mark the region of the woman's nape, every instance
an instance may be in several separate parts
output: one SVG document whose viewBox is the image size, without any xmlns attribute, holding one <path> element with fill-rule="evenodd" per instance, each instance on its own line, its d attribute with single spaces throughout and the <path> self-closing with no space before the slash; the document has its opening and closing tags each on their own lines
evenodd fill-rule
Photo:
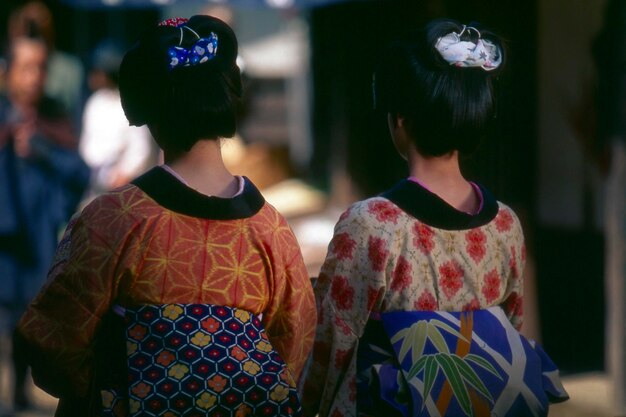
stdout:
<svg viewBox="0 0 626 417">
<path fill-rule="evenodd" d="M 226 167 L 222 157 L 220 140 L 199 140 L 193 145 L 189 151 L 169 152 L 164 152 L 165 163 L 181 177 L 186 183 L 191 188 L 202 194 L 218 197 L 227 198 L 236 195 L 239 189 L 239 181 Z"/>
<path fill-rule="evenodd" d="M 236 194 L 238 181 L 226 168 L 221 157 L 220 142 L 223 138 L 232 137 L 236 130 L 236 114 L 238 101 L 242 94 L 242 87 L 240 71 L 236 63 L 238 44 L 235 34 L 227 24 L 213 16 L 197 15 L 187 19 L 168 19 L 147 30 L 136 45 L 125 56 L 120 69 L 120 92 L 124 111 L 131 125 L 147 125 L 158 145 L 163 149 L 165 162 L 190 187 L 203 194 L 221 197 L 230 197 Z"/>
<path fill-rule="evenodd" d="M 392 44 L 383 55 L 374 75 L 374 101 L 376 109 L 385 113 L 393 142 L 400 155 L 408 162 L 411 177 L 458 210 L 475 214 L 479 208 L 481 200 L 473 185 L 463 177 L 459 163 L 459 155 L 472 153 L 478 146 L 495 114 L 494 92 L 491 78 L 502 69 L 505 56 L 501 40 L 490 31 L 460 24 L 454 21 L 442 19 L 431 22 L 425 29 L 412 32 Z"/>
<path fill-rule="evenodd" d="M 462 174 L 459 162 L 459 153 L 457 149 L 440 156 L 425 155 L 419 151 L 415 144 L 415 140 L 411 136 L 411 132 L 407 129 L 405 119 L 400 116 L 395 116 L 389 113 L 388 118 L 389 128 L 393 143 L 401 156 L 407 161 L 410 177 L 415 180 L 431 192 L 438 196 L 455 209 L 468 213 L 477 213 L 481 204 L 481 199 L 470 182 Z"/>
</svg>

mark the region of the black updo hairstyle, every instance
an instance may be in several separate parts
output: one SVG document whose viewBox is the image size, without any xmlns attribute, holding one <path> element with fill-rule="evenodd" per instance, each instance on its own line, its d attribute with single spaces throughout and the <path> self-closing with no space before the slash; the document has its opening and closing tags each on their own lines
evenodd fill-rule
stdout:
<svg viewBox="0 0 626 417">
<path fill-rule="evenodd" d="M 477 43 L 478 33 L 472 29 L 463 31 L 464 26 L 452 20 L 442 19 L 433 21 L 423 29 L 415 31 L 392 43 L 383 55 L 374 75 L 374 105 L 376 109 L 397 116 L 404 117 L 408 132 L 420 153 L 426 156 L 441 156 L 457 149 L 462 154 L 469 154 L 476 149 L 485 133 L 488 122 L 495 117 L 495 101 L 492 79 L 504 67 L 505 53 L 502 40 L 490 31 L 475 24 L 469 25 L 478 30 L 482 38 L 490 41 L 501 50 L 502 61 L 497 69 L 489 71 L 479 67 L 457 67 L 445 61 L 435 47 L 438 39 L 452 32 L 463 33 L 461 40 L 468 40 Z"/>
<path fill-rule="evenodd" d="M 197 15 L 190 18 L 184 25 L 193 30 L 167 25 L 154 26 L 148 29 L 133 48 L 126 53 L 120 67 L 120 92 L 123 109 L 130 124 L 136 126 L 148 125 L 158 131 L 157 143 L 166 151 L 187 151 L 200 139 L 212 139 L 232 137 L 236 130 L 236 108 L 242 93 L 242 85 L 240 71 L 236 63 L 238 48 L 236 36 L 228 25 L 215 17 L 204 15 Z M 218 45 L 215 57 L 205 63 L 189 66 L 177 66 L 170 71 L 168 49 L 173 46 L 191 47 L 198 39 L 194 32 L 203 38 L 208 38 L 212 32 L 218 36 Z"/>
</svg>

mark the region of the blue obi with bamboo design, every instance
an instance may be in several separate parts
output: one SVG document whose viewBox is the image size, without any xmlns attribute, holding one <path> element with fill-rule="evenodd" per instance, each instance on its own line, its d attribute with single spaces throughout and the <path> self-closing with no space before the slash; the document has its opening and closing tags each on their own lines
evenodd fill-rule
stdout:
<svg viewBox="0 0 626 417">
<path fill-rule="evenodd" d="M 359 415 L 384 416 L 440 417 L 482 416 L 515 417 L 547 416 L 549 403 L 565 401 L 569 398 L 560 381 L 558 369 L 539 345 L 527 339 L 514 329 L 500 307 L 493 307 L 488 309 L 463 312 L 420 311 L 382 313 L 379 319 L 370 319 L 359 345 L 357 364 L 357 400 Z"/>
<path fill-rule="evenodd" d="M 272 346 L 258 316 L 242 309 L 202 304 L 170 304 L 166 305 L 148 305 L 123 311 L 125 322 L 126 364 L 127 381 L 123 384 L 110 384 L 101 391 L 103 415 L 109 417 L 132 416 L 142 417 L 207 416 L 298 416 L 302 414 L 295 383 L 285 363 Z"/>
</svg>

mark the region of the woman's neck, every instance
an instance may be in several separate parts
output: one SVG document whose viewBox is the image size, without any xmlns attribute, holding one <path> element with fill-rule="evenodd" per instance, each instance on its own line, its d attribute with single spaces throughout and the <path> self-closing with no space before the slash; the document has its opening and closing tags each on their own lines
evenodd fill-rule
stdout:
<svg viewBox="0 0 626 417">
<path fill-rule="evenodd" d="M 199 140 L 188 152 L 174 153 L 166 151 L 164 155 L 165 163 L 179 175 L 186 182 L 188 186 L 203 194 L 212 196 L 223 197 L 230 197 L 236 194 L 238 190 L 238 181 L 228 170 L 225 166 L 222 157 L 219 140 Z"/>
<path fill-rule="evenodd" d="M 438 157 L 425 157 L 417 152 L 411 152 L 408 158 L 410 175 L 417 180 L 430 191 L 438 196 L 458 210 L 470 213 L 474 213 L 478 211 L 480 206 L 480 198 L 476 193 L 471 184 L 463 176 L 461 172 L 458 157 L 457 151 Z"/>
</svg>

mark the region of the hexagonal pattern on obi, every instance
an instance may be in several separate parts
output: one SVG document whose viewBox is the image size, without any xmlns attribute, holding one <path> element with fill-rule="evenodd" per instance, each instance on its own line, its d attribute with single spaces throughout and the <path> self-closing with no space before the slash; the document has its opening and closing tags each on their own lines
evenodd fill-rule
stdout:
<svg viewBox="0 0 626 417">
<path fill-rule="evenodd" d="M 247 311 L 235 308 L 202 304 L 169 304 L 165 305 L 147 305 L 125 311 L 128 376 L 128 389 L 110 389 L 102 391 L 104 415 L 112 417 L 131 416 L 157 416 L 162 417 L 191 416 L 300 416 L 302 412 L 294 381 L 285 363 L 272 346 L 264 330 L 259 317 Z"/>
</svg>

